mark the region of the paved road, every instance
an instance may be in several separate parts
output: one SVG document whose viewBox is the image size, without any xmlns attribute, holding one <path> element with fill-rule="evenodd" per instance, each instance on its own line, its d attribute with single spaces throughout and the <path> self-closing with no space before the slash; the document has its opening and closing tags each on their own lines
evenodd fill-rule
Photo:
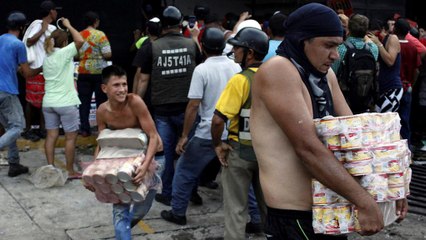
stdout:
<svg viewBox="0 0 426 240">
<path fill-rule="evenodd" d="M 0 239 L 11 240 L 37 240 L 56 239 L 61 240 L 70 239 L 74 240 L 97 239 L 114 239 L 113 228 L 111 224 L 111 205 L 98 203 L 93 194 L 82 187 L 81 180 L 68 181 L 64 186 L 45 189 L 37 189 L 29 180 L 29 175 L 25 175 L 14 178 L 7 177 L 7 167 L 1 166 L 0 171 Z M 223 231 L 223 212 L 221 189 L 215 190 L 200 188 L 200 194 L 204 200 L 203 206 L 190 206 L 188 210 L 188 225 L 180 226 L 166 222 L 159 217 L 161 211 L 169 208 L 155 202 L 151 210 L 143 222 L 134 228 L 132 232 L 135 239 L 175 240 L 222 239 Z M 349 239 L 426 239 L 426 217 L 410 214 L 407 220 L 400 224 L 393 224 L 381 233 L 373 237 L 362 238 L 358 235 L 353 235 Z M 31 172 L 45 164 L 45 158 L 41 147 L 43 143 L 31 144 L 29 151 L 21 152 L 22 163 L 30 167 Z M 56 152 L 58 167 L 64 162 L 64 150 L 60 147 Z M 83 160 L 91 159 L 90 150 L 84 149 L 79 151 L 79 158 Z M 250 239 L 260 240 L 265 238 L 261 236 L 249 236 Z M 20 142 L 20 147 L 28 144 Z"/>
</svg>

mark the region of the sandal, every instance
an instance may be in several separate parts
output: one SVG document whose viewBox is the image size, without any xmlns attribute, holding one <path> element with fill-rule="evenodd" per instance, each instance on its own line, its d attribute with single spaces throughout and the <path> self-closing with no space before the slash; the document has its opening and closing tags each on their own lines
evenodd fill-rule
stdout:
<svg viewBox="0 0 426 240">
<path fill-rule="evenodd" d="M 68 180 L 82 179 L 80 178 L 82 178 L 82 174 L 77 172 L 73 174 L 68 176 Z"/>
</svg>

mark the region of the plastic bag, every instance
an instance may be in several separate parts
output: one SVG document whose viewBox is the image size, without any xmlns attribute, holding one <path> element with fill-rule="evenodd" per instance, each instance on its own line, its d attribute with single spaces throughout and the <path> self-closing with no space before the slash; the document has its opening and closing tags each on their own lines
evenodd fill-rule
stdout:
<svg viewBox="0 0 426 240">
<path fill-rule="evenodd" d="M 64 186 L 66 181 L 68 177 L 68 172 L 64 170 L 53 167 L 55 166 L 50 165 L 46 165 L 39 168 L 30 176 L 30 181 L 34 184 L 36 188 L 48 188 L 56 186 Z"/>
</svg>

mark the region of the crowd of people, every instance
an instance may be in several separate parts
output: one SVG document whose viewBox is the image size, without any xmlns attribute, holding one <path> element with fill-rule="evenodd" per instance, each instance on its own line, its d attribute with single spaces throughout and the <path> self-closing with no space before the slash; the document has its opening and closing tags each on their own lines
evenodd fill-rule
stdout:
<svg viewBox="0 0 426 240">
<path fill-rule="evenodd" d="M 409 141 L 411 147 L 422 147 L 419 143 L 423 136 L 426 87 L 424 62 L 426 35 L 407 19 L 398 16 L 387 19 L 384 24 L 360 14 L 345 16 L 324 5 L 315 3 L 306 4 L 288 15 L 278 10 L 267 21 L 259 23 L 247 12 L 227 15 L 222 24 L 207 6 L 196 5 L 193 14 L 186 19 L 177 7 L 168 6 L 158 15 L 147 20 L 143 38 L 137 30 L 131 50 L 137 50 L 133 63 L 136 71 L 130 91 L 127 83 L 129 76 L 120 66 L 107 64 L 112 57 L 110 44 L 104 32 L 98 30 L 100 19 L 96 12 L 90 11 L 85 14 L 85 29 L 78 33 L 67 18 L 60 18 L 62 28 L 51 25 L 57 18 L 56 4 L 48 0 L 41 3 L 42 19 L 35 20 L 25 32 L 27 20 L 22 12 L 12 12 L 7 19 L 8 33 L 0 35 L 0 75 L 0 120 L 5 132 L 0 139 L 0 149 L 8 148 L 9 176 L 14 177 L 30 171 L 20 163 L 16 140 L 21 136 L 37 141 L 46 130 L 45 154 L 48 164 L 54 165 L 54 148 L 61 129 L 65 132 L 65 152 L 69 179 L 79 179 L 81 174 L 74 170 L 75 143 L 78 134 L 84 137 L 92 134 L 88 118 L 93 91 L 96 97 L 96 118 L 98 130 L 109 129 L 140 128 L 148 135 L 149 141 L 144 163 L 139 166 L 134 177 L 136 183 L 141 181 L 151 161 L 165 160 L 161 171 L 162 193 L 151 192 L 142 205 L 114 204 L 113 219 L 117 239 L 131 239 L 131 229 L 149 210 L 154 200 L 172 208 L 161 212 L 161 217 L 169 222 L 181 225 L 187 224 L 186 213 L 189 203 L 203 205 L 203 200 L 197 193 L 198 185 L 218 189 L 216 178 L 220 175 L 223 194 L 225 239 L 245 239 L 245 233 L 265 233 L 266 239 L 347 239 L 343 236 L 335 237 L 315 234 L 312 227 L 312 200 L 311 179 L 315 178 L 356 206 L 362 235 L 375 234 L 384 227 L 382 214 L 374 200 L 348 173 L 316 135 L 313 119 L 328 116 L 344 116 L 366 112 L 398 112 L 401 119 L 401 136 Z M 358 76 L 348 63 L 353 52 L 364 54 L 371 64 L 360 65 L 369 70 Z M 17 71 L 26 79 L 26 105 L 22 108 L 19 99 Z M 407 200 L 402 198 L 396 205 L 399 221 L 404 219 L 408 209 Z M 36 111 L 40 112 L 40 129 L 36 132 L 30 128 Z"/>
</svg>

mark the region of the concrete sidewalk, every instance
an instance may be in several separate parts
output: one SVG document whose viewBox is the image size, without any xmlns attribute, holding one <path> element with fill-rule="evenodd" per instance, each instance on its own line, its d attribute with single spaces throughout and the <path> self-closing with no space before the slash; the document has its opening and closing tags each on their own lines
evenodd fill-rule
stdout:
<svg viewBox="0 0 426 240">
<path fill-rule="evenodd" d="M 93 194 L 84 188 L 80 180 L 67 181 L 65 186 L 46 189 L 37 189 L 29 180 L 29 175 L 22 175 L 15 178 L 7 177 L 8 166 L 0 166 L 0 239 L 23 240 L 70 239 L 74 240 L 97 239 L 114 239 L 111 215 L 112 208 L 110 204 L 98 203 Z M 161 219 L 160 212 L 170 208 L 154 201 L 152 209 L 143 221 L 131 231 L 135 239 L 152 239 L 159 240 L 174 239 L 178 240 L 201 239 L 223 239 L 223 211 L 221 190 L 211 190 L 200 186 L 199 191 L 204 201 L 203 206 L 194 206 L 190 204 L 187 215 L 188 223 L 185 227 L 169 223 Z M 363 238 L 358 235 L 352 235 L 349 239 L 426 239 L 426 217 L 410 214 L 402 224 L 394 224 L 388 227 L 381 233 L 373 237 Z M 30 167 L 30 172 L 34 172 L 37 168 L 47 164 L 42 148 L 42 141 L 30 146 L 28 151 L 21 152 L 21 163 Z M 79 140 L 78 158 L 83 161 L 87 161 L 92 158 L 91 153 L 93 145 L 91 138 Z M 61 166 L 65 161 L 63 148 L 57 148 L 56 157 L 57 166 Z M 250 239 L 266 239 L 261 236 L 249 236 Z M 19 144 L 21 149 L 25 149 L 25 143 L 21 140 Z"/>
</svg>

